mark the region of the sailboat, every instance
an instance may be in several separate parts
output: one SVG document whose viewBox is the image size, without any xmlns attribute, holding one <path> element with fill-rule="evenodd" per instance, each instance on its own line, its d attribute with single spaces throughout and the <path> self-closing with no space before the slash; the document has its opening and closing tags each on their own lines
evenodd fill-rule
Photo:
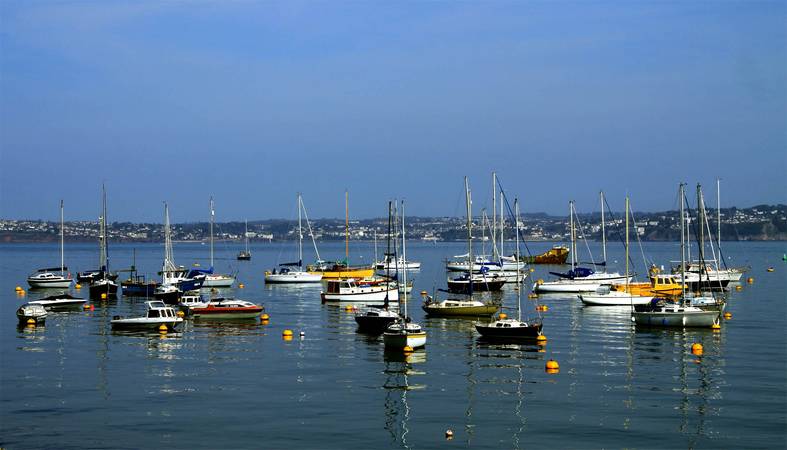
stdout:
<svg viewBox="0 0 787 450">
<path fill-rule="evenodd" d="M 294 262 L 279 264 L 279 270 L 278 274 L 275 268 L 271 271 L 265 271 L 265 283 L 286 283 L 290 284 L 313 283 L 317 283 L 321 281 L 322 277 L 322 273 L 311 273 L 303 270 L 303 243 L 302 220 L 302 213 L 305 209 L 303 205 L 301 194 L 297 193 L 298 222 L 298 261 Z M 307 216 L 307 224 L 310 231 L 310 235 L 316 252 L 316 245 Z M 317 253 L 318 257 L 319 260 L 319 253 Z"/>
<path fill-rule="evenodd" d="M 386 331 L 387 328 L 397 320 L 401 318 L 398 311 L 390 309 L 391 303 L 390 295 L 384 301 L 382 306 L 369 306 L 358 311 L 354 318 L 358 326 L 358 331 L 370 334 L 380 334 Z M 388 206 L 388 227 L 386 257 L 390 257 L 393 264 L 393 269 L 389 265 L 386 274 L 386 282 L 390 285 L 392 282 L 397 284 L 399 271 L 398 261 L 405 259 L 398 257 L 396 250 L 398 246 L 395 242 L 392 250 L 391 246 L 392 228 L 397 227 L 394 223 L 392 227 L 393 206 L 393 202 L 389 201 Z M 393 281 L 395 277 L 397 281 Z"/>
<path fill-rule="evenodd" d="M 467 298 L 449 298 L 442 300 L 426 295 L 422 308 L 428 315 L 437 316 L 489 316 L 497 312 L 499 306 L 492 303 L 486 303 L 473 299 L 472 295 L 476 288 L 486 285 L 488 290 L 492 290 L 488 285 L 495 282 L 496 290 L 500 289 L 506 280 L 487 279 L 488 275 L 483 271 L 478 276 L 470 272 L 459 278 L 448 281 L 449 292 L 463 292 Z M 465 177 L 468 241 L 468 260 L 473 262 L 471 195 L 467 177 Z M 452 282 L 454 287 L 452 290 Z"/>
<path fill-rule="evenodd" d="M 60 249 L 61 263 L 59 268 L 50 268 L 38 269 L 36 273 L 29 276 L 27 281 L 31 288 L 69 288 L 73 282 L 71 275 L 66 272 L 67 268 L 64 263 L 64 227 L 63 200 L 60 201 Z"/>
<path fill-rule="evenodd" d="M 165 220 L 164 224 L 165 246 L 165 255 L 162 270 L 160 274 L 162 277 L 162 282 L 156 289 L 154 293 L 154 297 L 169 304 L 177 304 L 181 296 L 186 292 L 192 290 L 199 289 L 205 281 L 205 274 L 197 271 L 190 271 L 184 267 L 175 265 L 171 234 L 168 204 L 164 201 L 164 210 Z"/>
<path fill-rule="evenodd" d="M 499 316 L 496 320 L 486 323 L 477 322 L 475 325 L 476 330 L 485 338 L 534 338 L 541 334 L 542 324 L 541 318 L 525 321 L 522 320 L 521 305 L 521 289 L 517 289 L 517 316 L 515 319 L 504 316 Z M 516 247 L 516 260 L 520 260 L 519 255 L 519 210 L 518 199 L 515 199 Z M 517 269 L 517 273 L 521 275 L 521 269 Z"/>
<path fill-rule="evenodd" d="M 543 282 L 536 282 L 533 287 L 534 291 L 540 293 L 568 293 L 591 292 L 597 291 L 602 286 L 631 281 L 631 277 L 627 277 L 616 272 L 596 272 L 590 268 L 579 267 L 576 258 L 576 229 L 575 222 L 576 212 L 573 200 L 569 202 L 571 247 L 570 251 L 571 263 L 571 270 L 565 273 L 549 272 L 559 279 Z M 602 202 L 602 246 L 604 254 L 604 265 L 606 261 L 606 245 L 603 193 L 601 193 Z"/>
<path fill-rule="evenodd" d="M 408 346 L 413 349 L 425 346 L 427 338 L 427 334 L 418 323 L 412 322 L 407 313 L 407 293 L 405 289 L 403 296 L 403 301 L 399 305 L 401 312 L 400 317 L 392 324 L 388 328 L 383 335 L 384 344 L 386 348 L 395 349 L 403 349 Z M 406 245 L 405 224 L 404 201 L 401 202 L 402 215 L 402 256 L 406 261 Z M 402 271 L 403 283 L 407 285 L 407 271 Z"/>
<path fill-rule="evenodd" d="M 210 201 L 210 269 L 205 272 L 205 279 L 202 287 L 212 287 L 225 288 L 230 287 L 235 283 L 235 278 L 233 275 L 225 274 L 220 274 L 214 273 L 214 239 L 213 230 L 215 218 L 215 212 L 213 199 L 211 196 Z"/>
<path fill-rule="evenodd" d="M 625 234 L 626 264 L 626 278 L 625 287 L 622 291 L 616 290 L 611 290 L 607 286 L 602 292 L 590 293 L 583 293 L 578 295 L 579 299 L 586 305 L 595 306 L 619 306 L 642 305 L 648 304 L 653 300 L 653 296 L 633 294 L 629 288 L 629 199 L 627 195 L 626 200 L 626 230 Z"/>
<path fill-rule="evenodd" d="M 237 260 L 242 260 L 246 261 L 251 260 L 251 253 L 249 249 L 248 225 L 248 221 L 245 220 L 244 236 L 245 240 L 245 250 L 240 251 L 237 256 Z"/>
<path fill-rule="evenodd" d="M 633 305 L 631 315 L 632 319 L 637 325 L 675 327 L 710 327 L 719 322 L 719 311 L 707 311 L 695 306 L 690 305 L 691 298 L 686 295 L 685 284 L 683 284 L 682 293 L 678 302 L 667 302 L 663 300 L 640 306 Z M 679 187 L 681 227 L 681 275 L 685 275 L 685 260 L 686 246 L 684 225 L 685 221 L 684 204 L 684 184 L 681 183 Z"/>
<path fill-rule="evenodd" d="M 311 273 L 321 275 L 323 279 L 333 279 L 362 278 L 374 276 L 374 268 L 361 266 L 349 266 L 349 196 L 348 191 L 345 191 L 345 208 L 346 212 L 345 229 L 345 260 L 332 263 L 318 259 L 314 264 L 307 266 L 307 271 Z"/>
<path fill-rule="evenodd" d="M 132 266 L 128 269 L 117 271 L 120 272 L 129 272 L 129 278 L 121 282 L 121 287 L 124 295 L 126 296 L 149 297 L 153 295 L 158 284 L 155 280 L 147 280 L 145 275 L 139 275 L 136 268 L 136 253 L 134 248 L 132 251 Z"/>
<path fill-rule="evenodd" d="M 93 279 L 89 286 L 89 292 L 90 298 L 101 299 L 111 298 L 117 296 L 118 286 L 114 279 L 108 276 L 109 272 L 108 240 L 107 231 L 107 218 L 106 195 L 105 187 L 102 184 L 102 215 L 100 218 L 100 234 L 99 238 L 100 248 L 100 260 L 99 264 L 101 273 L 97 279 Z"/>
</svg>

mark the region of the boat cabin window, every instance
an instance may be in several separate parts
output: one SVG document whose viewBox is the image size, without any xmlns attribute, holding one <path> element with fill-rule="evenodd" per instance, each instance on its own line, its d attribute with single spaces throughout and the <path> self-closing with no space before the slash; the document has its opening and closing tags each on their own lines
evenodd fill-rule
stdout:
<svg viewBox="0 0 787 450">
<path fill-rule="evenodd" d="M 149 309 L 147 318 L 156 318 L 160 317 L 159 312 L 159 310 L 150 310 Z"/>
</svg>

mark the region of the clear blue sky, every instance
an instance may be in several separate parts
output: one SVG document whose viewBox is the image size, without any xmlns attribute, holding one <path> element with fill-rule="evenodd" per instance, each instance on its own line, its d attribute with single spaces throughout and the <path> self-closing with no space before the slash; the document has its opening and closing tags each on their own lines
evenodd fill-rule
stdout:
<svg viewBox="0 0 787 450">
<path fill-rule="evenodd" d="M 722 205 L 787 202 L 787 1 L 454 2 L 48 1 L 0 1 L 0 9 L 0 218 L 57 218 L 59 198 L 65 198 L 68 219 L 95 219 L 99 213 L 100 183 L 107 182 L 111 220 L 162 221 L 162 200 L 169 200 L 174 221 L 207 220 L 208 196 L 216 197 L 217 221 L 294 216 L 295 191 L 302 191 L 311 217 L 343 217 L 343 189 L 349 188 L 353 217 L 385 216 L 389 197 L 407 198 L 410 215 L 463 215 L 463 175 L 470 176 L 476 212 L 489 203 L 490 171 L 497 170 L 510 194 L 521 197 L 524 211 L 565 214 L 568 199 L 575 199 L 580 212 L 598 211 L 597 192 L 603 188 L 618 210 L 627 192 L 638 211 L 674 208 L 678 181 L 706 184 L 712 200 L 715 177 L 723 178 Z"/>
</svg>

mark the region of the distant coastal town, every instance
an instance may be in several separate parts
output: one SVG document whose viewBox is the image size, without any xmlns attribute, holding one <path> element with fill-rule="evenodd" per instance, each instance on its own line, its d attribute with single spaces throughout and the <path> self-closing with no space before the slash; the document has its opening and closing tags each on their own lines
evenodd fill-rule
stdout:
<svg viewBox="0 0 787 450">
<path fill-rule="evenodd" d="M 749 240 L 787 240 L 787 205 L 760 205 L 744 209 L 728 208 L 721 210 L 721 238 L 728 241 Z M 407 225 L 409 238 L 413 240 L 436 241 L 459 241 L 466 238 L 466 219 L 454 217 L 409 217 Z M 631 233 L 646 241 L 667 241 L 679 239 L 679 213 L 675 211 L 635 213 Z M 0 222 L 0 242 L 47 242 L 59 239 L 59 222 L 3 219 Z M 526 214 L 521 217 L 520 231 L 523 238 L 530 241 L 569 241 L 568 217 L 552 216 L 545 214 Z M 112 222 L 108 228 L 110 242 L 163 242 L 163 224 L 150 223 Z M 248 238 L 252 241 L 284 241 L 297 239 L 297 220 L 269 219 L 248 222 Z M 352 240 L 384 239 L 387 228 L 387 218 L 350 220 L 349 233 Z M 343 240 L 345 236 L 345 221 L 341 219 L 317 219 L 311 222 L 312 233 L 317 241 Z M 66 221 L 64 227 L 65 239 L 72 242 L 97 240 L 99 231 L 98 223 L 89 221 Z M 210 225 L 206 222 L 176 224 L 172 225 L 173 239 L 180 241 L 204 241 L 208 239 Z M 240 240 L 244 238 L 245 224 L 241 222 L 215 223 L 215 237 L 220 240 Z M 601 240 L 601 215 L 597 213 L 579 215 L 582 233 L 588 239 Z M 605 218 L 608 237 L 615 238 L 624 232 L 624 222 L 621 214 L 607 213 Z M 473 219 L 476 238 L 480 240 L 489 239 L 491 232 L 491 219 L 477 216 Z M 710 229 L 716 231 L 716 211 L 708 211 Z M 513 234 L 513 225 L 510 218 L 505 225 L 506 233 Z"/>
</svg>

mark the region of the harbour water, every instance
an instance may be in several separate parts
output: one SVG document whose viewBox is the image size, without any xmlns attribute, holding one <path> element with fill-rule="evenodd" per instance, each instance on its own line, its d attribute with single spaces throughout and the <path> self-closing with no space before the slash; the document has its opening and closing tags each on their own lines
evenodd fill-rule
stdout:
<svg viewBox="0 0 787 450">
<path fill-rule="evenodd" d="M 181 333 L 115 334 L 108 325 L 112 316 L 142 314 L 145 299 L 124 298 L 96 304 L 95 310 L 51 314 L 44 326 L 18 329 L 14 312 L 22 302 L 50 294 L 28 290 L 24 298 L 13 291 L 34 268 L 58 265 L 58 244 L 4 244 L 0 252 L 0 447 L 13 448 L 512 448 L 784 448 L 787 444 L 787 305 L 787 264 L 781 261 L 786 243 L 730 242 L 724 246 L 731 265 L 751 265 L 752 283 L 730 291 L 728 310 L 734 316 L 718 332 L 702 329 L 636 329 L 626 308 L 584 307 L 575 296 L 541 296 L 547 345 L 489 344 L 480 340 L 470 320 L 424 318 L 417 292 L 445 286 L 444 258 L 464 252 L 464 243 L 409 243 L 408 258 L 422 262 L 410 304 L 411 315 L 428 333 L 427 346 L 409 356 L 385 351 L 380 338 L 357 334 L 352 314 L 319 302 L 320 286 L 265 286 L 262 272 L 291 259 L 295 249 L 292 243 L 254 244 L 250 263 L 234 260 L 241 245 L 217 243 L 217 271 L 235 272 L 245 287 L 232 289 L 237 297 L 264 304 L 271 322 L 187 323 Z M 156 278 L 164 254 L 161 244 L 112 244 L 110 257 L 114 269 L 130 266 L 133 248 L 139 272 Z M 66 244 L 66 262 L 72 271 L 96 268 L 96 244 Z M 179 264 L 207 263 L 208 247 L 194 243 L 175 243 L 175 259 Z M 645 255 L 660 265 L 680 257 L 678 243 L 643 243 Z M 374 257 L 371 243 L 350 243 L 353 263 L 370 262 Z M 325 259 L 343 257 L 344 243 L 321 244 L 321 254 Z M 623 251 L 619 244 L 609 246 L 611 266 L 622 270 Z M 561 364 L 558 374 L 545 373 L 545 362 L 552 357 Z M 509 286 L 504 291 L 506 305 L 513 306 L 517 295 Z M 550 278 L 546 271 L 557 267 L 537 267 L 532 279 Z M 703 357 L 691 355 L 690 346 L 699 341 L 704 347 Z M 286 342 L 281 336 L 283 329 L 293 329 L 295 338 Z M 530 244 L 531 252 L 545 251 L 551 244 Z M 526 312 L 535 314 L 532 301 L 522 297 Z M 645 272 L 641 256 L 632 256 L 639 272 Z M 445 438 L 447 428 L 455 432 L 452 441 Z M 598 244 L 590 243 L 595 255 L 601 255 Z"/>
</svg>

